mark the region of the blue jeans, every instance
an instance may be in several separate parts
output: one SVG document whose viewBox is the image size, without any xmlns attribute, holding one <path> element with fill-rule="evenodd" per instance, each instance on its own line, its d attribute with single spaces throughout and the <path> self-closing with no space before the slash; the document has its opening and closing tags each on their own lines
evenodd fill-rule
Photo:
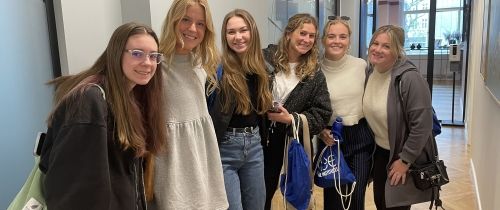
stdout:
<svg viewBox="0 0 500 210">
<path fill-rule="evenodd" d="M 225 132 L 223 141 L 219 142 L 219 147 L 223 169 L 225 187 L 229 205 L 229 210 L 260 210 L 264 209 L 266 191 L 265 189 L 263 152 L 261 144 L 261 140 L 258 127 L 250 132 L 242 132 L 242 133 L 230 131 Z"/>
</svg>

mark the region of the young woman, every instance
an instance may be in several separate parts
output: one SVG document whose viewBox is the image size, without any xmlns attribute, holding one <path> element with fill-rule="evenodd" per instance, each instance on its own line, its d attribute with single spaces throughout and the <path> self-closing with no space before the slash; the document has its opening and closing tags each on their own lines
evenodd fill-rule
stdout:
<svg viewBox="0 0 500 210">
<path fill-rule="evenodd" d="M 40 168 L 45 174 L 43 185 L 48 209 L 104 209 L 129 210 L 146 209 L 146 198 L 150 199 L 152 195 L 152 155 L 158 153 L 165 141 L 164 115 L 160 114 L 163 110 L 163 105 L 156 102 L 163 99 L 162 86 L 162 74 L 158 65 L 162 60 L 162 55 L 158 51 L 158 37 L 148 26 L 132 23 L 127 23 L 117 28 L 113 34 L 106 49 L 91 68 L 76 75 L 60 77 L 50 82 L 56 86 L 54 109 L 48 120 L 48 130 L 41 154 Z"/>
<path fill-rule="evenodd" d="M 379 28 L 374 33 L 370 42 L 368 59 L 370 63 L 363 102 L 363 109 L 367 120 L 374 133 L 376 146 L 374 155 L 373 184 L 375 204 L 379 210 L 390 209 L 404 209 L 409 210 L 412 204 L 431 200 L 432 190 L 420 190 L 415 187 L 412 177 L 408 175 L 409 165 L 414 164 L 420 164 L 428 162 L 432 152 L 432 110 L 430 92 L 426 82 L 414 65 L 406 57 L 404 53 L 404 31 L 400 26 L 387 25 Z M 406 100 L 401 104 L 398 98 L 400 93 L 396 92 L 395 79 L 407 70 L 401 78 L 400 92 Z M 407 119 L 409 127 L 407 126 L 404 115 Z M 402 106 L 406 107 L 403 112 Z"/>
<path fill-rule="evenodd" d="M 318 32 L 316 19 L 308 14 L 296 14 L 290 18 L 282 36 L 277 46 L 273 45 L 264 50 L 264 56 L 269 65 L 268 65 L 272 80 L 272 88 L 273 100 L 279 104 L 276 110 L 267 113 L 268 119 L 265 126 L 267 128 L 262 139 L 262 143 L 264 147 L 264 159 L 266 190 L 267 192 L 265 209 L 270 209 L 272 199 L 278 185 L 280 171 L 283 163 L 283 152 L 286 141 L 287 135 L 292 134 L 290 125 L 293 117 L 295 122 L 299 121 L 298 115 L 292 113 L 303 114 L 306 116 L 309 126 L 311 136 L 320 133 L 327 124 L 332 113 L 328 91 L 324 75 L 318 68 L 318 49 L 316 40 L 318 36 Z"/>
<path fill-rule="evenodd" d="M 213 124 L 206 105 L 206 93 L 215 88 L 216 84 L 215 72 L 218 62 L 218 56 L 215 44 L 215 36 L 213 24 L 207 0 L 175 0 L 172 4 L 164 21 L 163 30 L 160 41 L 160 51 L 166 55 L 166 61 L 162 64 L 164 72 L 164 81 L 167 136 L 168 142 L 166 152 L 157 158 L 155 170 L 155 197 L 151 205 L 152 209 L 227 209 L 228 205 L 225 190 L 221 161 Z M 208 77 L 208 90 L 205 92 L 205 83 Z"/>
<path fill-rule="evenodd" d="M 217 135 L 224 174 L 224 181 L 230 210 L 245 209 L 264 210 L 265 196 L 264 169 L 264 158 L 259 131 L 258 122 L 272 105 L 272 99 L 264 60 L 260 46 L 260 36 L 254 19 L 246 10 L 236 9 L 227 14 L 224 19 L 221 32 L 222 36 L 222 65 L 223 73 L 219 83 L 220 87 L 216 96 L 214 104 L 210 111 Z"/>
<path fill-rule="evenodd" d="M 356 184 L 351 199 L 350 209 L 355 210 L 363 210 L 365 197 L 366 186 L 368 181 L 371 164 L 370 160 L 374 149 L 374 142 L 373 135 L 364 117 L 362 106 L 362 101 L 364 90 L 366 63 L 363 59 L 357 58 L 348 54 L 350 43 L 351 29 L 347 20 L 336 17 L 336 19 L 328 21 L 325 26 L 322 39 L 324 48 L 324 57 L 321 63 L 321 67 L 322 71 L 325 75 L 330 96 L 331 106 L 334 107 L 332 116 L 330 120 L 329 126 L 331 126 L 337 117 L 341 117 L 343 121 L 343 126 L 342 135 L 344 142 L 340 145 L 346 161 L 356 178 Z M 343 209 L 340 197 L 334 187 L 324 189 L 324 209 Z M 318 136 L 322 141 L 320 145 L 321 150 L 325 145 L 332 146 L 334 142 L 330 127 L 327 127 Z"/>
</svg>

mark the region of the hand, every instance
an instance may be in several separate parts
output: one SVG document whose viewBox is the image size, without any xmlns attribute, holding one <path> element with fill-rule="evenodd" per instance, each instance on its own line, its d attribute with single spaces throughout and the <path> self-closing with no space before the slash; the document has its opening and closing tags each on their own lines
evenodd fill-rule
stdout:
<svg viewBox="0 0 500 210">
<path fill-rule="evenodd" d="M 283 106 L 279 106 L 278 108 L 277 106 L 277 112 L 273 112 L 269 111 L 267 113 L 269 120 L 278 122 L 283 123 L 288 125 L 291 124 L 293 117 Z"/>
<path fill-rule="evenodd" d="M 401 159 L 398 159 L 391 164 L 390 169 L 389 175 L 390 181 L 390 185 L 393 186 L 398 185 L 401 180 L 401 184 L 405 184 L 406 178 L 407 173 L 409 169 L 408 165 L 402 162 Z"/>
<path fill-rule="evenodd" d="M 335 145 L 335 140 L 334 142 L 333 136 L 330 129 L 324 129 L 318 134 L 318 138 L 320 138 L 327 146 L 331 146 Z"/>
</svg>

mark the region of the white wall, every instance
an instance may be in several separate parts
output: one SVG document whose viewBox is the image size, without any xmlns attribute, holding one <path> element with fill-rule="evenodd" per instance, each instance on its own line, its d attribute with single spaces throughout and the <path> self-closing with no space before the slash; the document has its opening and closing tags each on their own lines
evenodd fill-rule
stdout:
<svg viewBox="0 0 500 210">
<path fill-rule="evenodd" d="M 87 0 L 83 1 L 65 0 L 55 0 L 54 4 L 56 16 L 56 22 L 58 30 L 59 48 L 61 59 L 61 66 L 63 75 L 76 73 L 88 68 L 96 61 L 98 57 L 104 50 L 114 29 L 122 24 L 121 5 L 120 0 Z"/>
<path fill-rule="evenodd" d="M 498 129 L 500 124 L 500 105 L 488 91 L 480 74 L 481 62 L 481 45 L 483 26 L 483 14 L 484 0 L 475 0 L 472 11 L 471 39 L 469 58 L 469 79 L 467 95 L 467 102 L 466 127 L 468 140 L 471 148 L 473 166 L 476 173 L 476 178 L 478 191 L 480 198 L 480 205 L 484 210 L 495 209 L 500 209 L 500 178 L 500 154 L 499 150 L 500 146 L 500 129 Z"/>
<path fill-rule="evenodd" d="M 345 1 L 340 1 L 340 15 L 345 16 L 351 17 L 350 21 L 352 33 L 351 38 L 351 48 L 349 53 L 357 58 L 359 54 L 359 34 L 360 12 L 360 1 L 347 1 L 343 0 Z"/>
</svg>

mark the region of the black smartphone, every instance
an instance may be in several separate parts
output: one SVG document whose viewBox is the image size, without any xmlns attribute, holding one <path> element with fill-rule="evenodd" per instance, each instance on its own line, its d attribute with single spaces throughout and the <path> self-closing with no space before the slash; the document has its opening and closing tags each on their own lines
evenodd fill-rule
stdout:
<svg viewBox="0 0 500 210">
<path fill-rule="evenodd" d="M 46 136 L 46 133 L 42 132 L 39 132 L 37 135 L 33 151 L 33 155 L 36 156 L 40 156 L 42 148 L 42 146 Z"/>
<path fill-rule="evenodd" d="M 281 103 L 277 101 L 274 101 L 273 104 L 273 106 L 271 110 L 269 111 L 271 112 L 278 113 L 282 112 L 279 110 L 279 108 L 281 105 Z"/>
</svg>

